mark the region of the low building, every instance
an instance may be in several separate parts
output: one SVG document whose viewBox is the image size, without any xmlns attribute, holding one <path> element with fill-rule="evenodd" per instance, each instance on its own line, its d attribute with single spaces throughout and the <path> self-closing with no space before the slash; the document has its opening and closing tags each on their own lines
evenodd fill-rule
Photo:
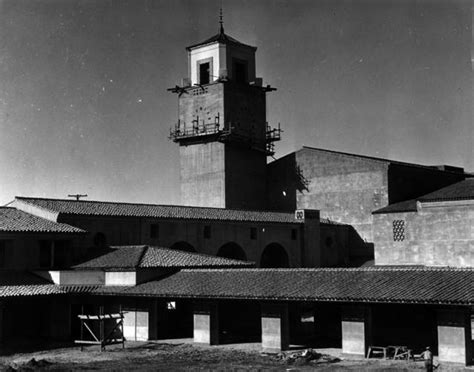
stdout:
<svg viewBox="0 0 474 372">
<path fill-rule="evenodd" d="M 417 265 L 463 267 L 474 267 L 474 179 L 468 179 L 408 201 L 392 204 L 384 208 L 374 211 L 374 219 L 375 263 L 379 265 Z"/>
</svg>

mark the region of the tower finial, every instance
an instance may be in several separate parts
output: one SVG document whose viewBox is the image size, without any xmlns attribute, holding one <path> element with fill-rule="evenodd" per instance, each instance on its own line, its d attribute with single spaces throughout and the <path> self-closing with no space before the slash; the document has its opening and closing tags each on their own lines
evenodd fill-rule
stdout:
<svg viewBox="0 0 474 372">
<path fill-rule="evenodd" d="M 220 9 L 219 23 L 220 25 L 220 34 L 224 34 L 223 19 L 223 15 L 222 6 Z"/>
</svg>

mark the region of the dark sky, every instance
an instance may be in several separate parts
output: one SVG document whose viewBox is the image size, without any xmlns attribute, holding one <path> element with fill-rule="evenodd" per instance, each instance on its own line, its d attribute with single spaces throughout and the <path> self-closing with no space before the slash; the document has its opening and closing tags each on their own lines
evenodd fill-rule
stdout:
<svg viewBox="0 0 474 372">
<path fill-rule="evenodd" d="M 179 203 L 179 163 L 177 146 L 166 138 L 177 117 L 177 97 L 165 90 L 181 81 L 187 72 L 185 47 L 217 33 L 219 8 L 223 3 L 225 32 L 245 43 L 257 46 L 257 75 L 279 90 L 268 96 L 268 121 L 274 125 L 280 122 L 285 132 L 275 157 L 280 157 L 305 145 L 426 164 L 452 164 L 474 171 L 471 68 L 471 10 L 469 1 L 433 0 L 384 0 L 206 1 L 152 1 L 0 0 L 0 204 L 11 201 L 15 195 L 65 198 L 68 193 L 88 193 L 89 199 L 157 203 Z"/>
</svg>

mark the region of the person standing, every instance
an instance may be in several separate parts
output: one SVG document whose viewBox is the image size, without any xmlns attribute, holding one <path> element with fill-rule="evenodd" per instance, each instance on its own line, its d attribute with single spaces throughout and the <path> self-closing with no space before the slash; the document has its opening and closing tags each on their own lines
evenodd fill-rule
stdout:
<svg viewBox="0 0 474 372">
<path fill-rule="evenodd" d="M 433 355 L 431 351 L 429 345 L 421 355 L 423 357 L 426 371 L 428 372 L 432 372 L 433 370 Z"/>
</svg>

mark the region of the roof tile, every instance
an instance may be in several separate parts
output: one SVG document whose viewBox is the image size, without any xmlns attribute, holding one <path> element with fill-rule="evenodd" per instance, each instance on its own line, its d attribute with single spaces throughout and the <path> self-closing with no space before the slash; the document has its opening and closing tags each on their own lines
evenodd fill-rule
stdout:
<svg viewBox="0 0 474 372">
<path fill-rule="evenodd" d="M 0 231 L 5 232 L 26 232 L 71 233 L 84 233 L 85 231 L 67 224 L 54 222 L 11 207 L 0 207 Z"/>
<path fill-rule="evenodd" d="M 184 219 L 203 220 L 221 220 L 245 222 L 291 223 L 301 223 L 304 221 L 296 220 L 293 213 L 287 213 L 263 211 L 237 210 L 233 209 L 164 205 L 142 204 L 111 202 L 89 201 L 82 200 L 50 199 L 23 197 L 16 197 L 16 200 L 36 206 L 50 211 L 64 214 L 81 215 L 108 216 L 145 217 L 154 218 Z"/>
<path fill-rule="evenodd" d="M 114 247 L 110 252 L 78 265 L 74 266 L 75 269 L 121 269 L 119 270 L 142 268 L 180 268 L 203 267 L 253 267 L 255 263 L 201 254 L 181 251 L 158 247 L 143 245 L 145 246 L 130 246 Z"/>
<path fill-rule="evenodd" d="M 196 269 L 184 270 L 160 280 L 153 281 L 120 291 L 125 295 L 135 295 L 165 297 L 254 299 L 269 300 L 302 300 L 348 302 L 422 303 L 431 304 L 474 304 L 474 269 L 428 268 L 372 268 L 342 269 L 242 269 L 210 270 Z"/>
</svg>

